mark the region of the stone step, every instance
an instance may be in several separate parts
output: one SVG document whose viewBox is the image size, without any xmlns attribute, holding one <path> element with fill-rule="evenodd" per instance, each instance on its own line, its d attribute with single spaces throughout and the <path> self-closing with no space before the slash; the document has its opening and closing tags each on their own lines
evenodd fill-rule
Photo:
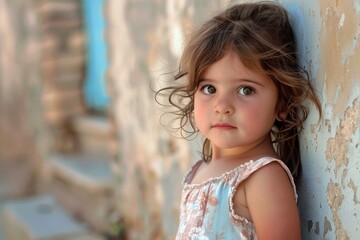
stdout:
<svg viewBox="0 0 360 240">
<path fill-rule="evenodd" d="M 85 152 L 96 154 L 108 154 L 108 156 L 114 156 L 116 153 L 118 147 L 118 143 L 116 135 L 116 130 L 107 117 L 103 116 L 98 116 L 85 115 L 81 116 L 78 116 L 73 119 L 74 128 L 79 138 L 80 145 L 81 149 Z"/>
<path fill-rule="evenodd" d="M 114 128 L 111 124 L 109 120 L 106 116 L 102 116 L 84 115 L 83 116 L 79 116 L 75 119 L 74 120 L 74 124 L 78 132 L 83 134 L 85 135 L 89 135 L 101 137 L 106 138 L 114 135 Z"/>
<path fill-rule="evenodd" d="M 108 233 L 110 229 L 111 220 L 115 212 L 115 198 L 113 188 L 113 178 L 110 165 L 110 160 L 103 156 L 99 156 L 84 154 L 71 154 L 66 155 L 60 154 L 51 154 L 49 161 L 49 168 L 51 176 L 50 190 L 62 206 L 72 215 L 83 220 L 96 230 L 101 232 Z"/>
<path fill-rule="evenodd" d="M 85 225 L 78 222 L 71 217 L 60 207 L 52 196 L 47 195 L 7 202 L 3 207 L 2 216 L 4 235 L 6 240 L 76 240 L 80 239 L 85 240 L 103 240 L 104 238 L 98 235 L 92 233 L 87 229 Z"/>
</svg>

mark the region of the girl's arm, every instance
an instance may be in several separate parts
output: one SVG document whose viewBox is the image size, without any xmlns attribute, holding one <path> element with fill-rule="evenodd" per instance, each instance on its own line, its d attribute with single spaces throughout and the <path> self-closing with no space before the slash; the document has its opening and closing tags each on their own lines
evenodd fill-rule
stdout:
<svg viewBox="0 0 360 240">
<path fill-rule="evenodd" d="M 288 176 L 284 169 L 281 167 L 279 163 L 273 162 L 263 167 L 252 174 L 246 182 L 245 187 L 246 200 L 259 240 L 300 240 L 301 238 L 300 222 L 295 198 L 293 188 Z"/>
</svg>

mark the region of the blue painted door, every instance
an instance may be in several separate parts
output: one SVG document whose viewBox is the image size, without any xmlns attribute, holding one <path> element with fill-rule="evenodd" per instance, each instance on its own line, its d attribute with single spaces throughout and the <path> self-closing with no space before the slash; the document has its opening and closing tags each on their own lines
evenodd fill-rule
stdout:
<svg viewBox="0 0 360 240">
<path fill-rule="evenodd" d="M 87 106 L 91 109 L 102 111 L 105 110 L 109 103 L 109 97 L 106 88 L 105 73 L 108 66 L 106 50 L 107 51 L 105 39 L 105 21 L 103 8 L 105 0 L 83 0 L 83 8 L 84 18 L 87 40 L 87 59 L 86 78 L 84 86 L 85 100 Z"/>
</svg>

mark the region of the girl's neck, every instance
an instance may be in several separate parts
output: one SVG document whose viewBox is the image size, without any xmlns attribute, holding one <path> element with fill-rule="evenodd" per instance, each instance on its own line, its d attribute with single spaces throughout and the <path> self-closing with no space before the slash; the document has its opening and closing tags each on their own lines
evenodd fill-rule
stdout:
<svg viewBox="0 0 360 240">
<path fill-rule="evenodd" d="M 236 160 L 245 161 L 258 159 L 266 156 L 271 157 L 278 158 L 278 156 L 275 150 L 271 141 L 271 137 L 269 136 L 264 139 L 258 143 L 253 145 L 254 146 L 240 147 L 233 148 L 227 149 L 221 149 L 214 145 L 212 145 L 212 160 L 226 160 L 224 159 L 232 160 L 230 159 Z"/>
</svg>

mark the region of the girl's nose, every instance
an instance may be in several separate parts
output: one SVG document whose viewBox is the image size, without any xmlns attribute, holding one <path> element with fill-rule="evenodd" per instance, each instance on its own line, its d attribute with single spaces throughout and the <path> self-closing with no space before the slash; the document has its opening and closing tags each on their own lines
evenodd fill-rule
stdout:
<svg viewBox="0 0 360 240">
<path fill-rule="evenodd" d="M 225 95 L 226 96 L 218 96 L 218 97 L 215 104 L 215 112 L 219 114 L 225 114 L 229 115 L 234 113 L 234 108 L 230 98 L 229 97 Z"/>
</svg>

